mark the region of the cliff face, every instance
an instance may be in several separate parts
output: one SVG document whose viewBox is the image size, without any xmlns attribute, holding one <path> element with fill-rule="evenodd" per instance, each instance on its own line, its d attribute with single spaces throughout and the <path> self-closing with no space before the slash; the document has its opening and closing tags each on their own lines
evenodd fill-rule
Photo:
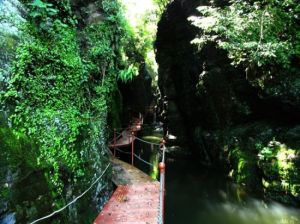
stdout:
<svg viewBox="0 0 300 224">
<path fill-rule="evenodd" d="M 163 97 L 165 96 L 168 104 L 167 115 L 167 119 L 163 122 L 167 123 L 170 134 L 180 137 L 182 141 L 188 141 L 187 136 L 190 136 L 190 131 L 189 126 L 193 124 L 197 121 L 199 116 L 197 113 L 199 106 L 195 97 L 196 95 L 196 83 L 198 74 L 201 72 L 202 66 L 199 64 L 198 59 L 197 49 L 193 46 L 190 43 L 197 33 L 197 29 L 189 24 L 187 19 L 191 14 L 196 13 L 195 7 L 202 1 L 174 1 L 167 9 L 158 25 L 158 31 L 156 43 L 157 55 L 156 57 L 159 65 L 159 79 L 158 83 Z"/>
<path fill-rule="evenodd" d="M 64 185 L 60 191 L 58 186 L 54 186 L 51 180 L 53 172 L 51 165 L 46 165 L 41 157 L 41 139 L 33 139 L 15 129 L 9 118 L 14 111 L 14 106 L 6 102 L 5 109 L 0 108 L 0 195 L 0 223 L 27 223 L 46 215 L 66 204 L 87 189 L 90 185 L 103 171 L 108 161 L 106 150 L 106 110 L 101 115 L 101 120 L 95 120 L 82 126 L 76 136 L 76 145 L 74 146 L 76 153 L 81 153 L 80 160 L 85 161 L 81 171 L 86 175 L 78 179 L 76 184 L 71 180 L 74 174 L 63 162 L 59 160 L 59 175 Z M 20 62 L 21 54 L 17 50 L 22 42 L 34 41 L 38 38 L 26 39 L 23 32 L 20 28 L 25 24 L 28 17 L 28 9 L 21 1 L 13 0 L 2 0 L 0 6 L 0 92 L 5 94 L 13 75 L 13 68 L 15 64 Z M 93 220 L 99 209 L 109 196 L 111 189 L 111 182 L 106 174 L 80 202 L 64 211 L 58 218 L 59 223 L 81 223 Z M 67 43 L 71 46 L 86 42 L 87 35 L 82 32 L 86 26 L 102 23 L 103 19 L 101 2 L 97 5 L 90 1 L 73 1 L 73 9 L 79 21 L 75 43 Z M 64 121 L 59 117 L 55 118 L 56 125 L 55 129 L 60 131 L 59 135 L 70 131 Z M 56 54 L 52 50 L 56 47 L 52 45 L 41 61 L 35 60 L 37 68 L 40 63 L 53 64 L 46 59 Z M 38 51 L 42 48 L 35 51 L 33 50 L 27 56 L 34 60 L 44 53 Z M 42 38 L 44 50 L 51 45 L 51 39 Z M 81 50 L 82 54 L 90 49 L 90 46 L 82 44 Z M 44 129 L 51 130 L 50 125 L 45 117 Z M 62 71 L 57 70 L 51 74 L 55 77 Z M 58 222 L 50 218 L 47 223 Z M 36 72 L 35 67 L 30 67 L 32 73 Z M 64 68 L 69 69 L 69 60 Z M 57 53 L 59 59 L 64 53 Z M 32 80 L 41 78 L 36 75 Z M 75 52 L 68 52 L 70 57 Z M 30 78 L 28 74 L 22 78 Z M 41 101 L 41 95 L 36 98 Z M 80 101 L 86 101 L 85 96 Z M 58 4 L 60 1 L 52 1 Z M 54 99 L 49 98 L 47 102 Z M 66 49 L 62 48 L 62 52 Z"/>
<path fill-rule="evenodd" d="M 281 69 L 274 69 L 274 75 L 272 80 L 263 80 L 264 85 L 258 85 L 262 80 L 257 69 L 246 70 L 232 66 L 226 51 L 216 48 L 213 43 L 208 44 L 199 51 L 191 42 L 201 31 L 192 26 L 186 18 L 197 13 L 196 7 L 202 5 L 209 5 L 207 1 L 185 1 L 175 0 L 166 10 L 159 24 L 156 46 L 157 50 L 157 59 L 159 66 L 159 84 L 162 94 L 168 102 L 166 119 L 170 133 L 178 136 L 181 141 L 189 146 L 199 156 L 199 162 L 214 164 L 226 164 L 227 171 L 235 181 L 246 186 L 251 190 L 264 191 L 267 196 L 283 202 L 292 203 L 299 201 L 299 154 L 300 138 L 298 134 L 300 117 L 299 112 L 300 104 L 296 93 L 299 91 L 299 73 L 287 74 Z M 216 0 L 214 4 L 219 4 Z"/>
</svg>

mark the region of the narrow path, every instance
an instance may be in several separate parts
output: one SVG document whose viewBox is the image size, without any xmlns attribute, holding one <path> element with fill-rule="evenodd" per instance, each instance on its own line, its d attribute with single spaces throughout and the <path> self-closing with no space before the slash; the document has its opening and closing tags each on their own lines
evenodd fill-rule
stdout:
<svg viewBox="0 0 300 224">
<path fill-rule="evenodd" d="M 122 147 L 130 145 L 134 140 L 134 136 L 136 133 L 136 132 L 140 131 L 143 123 L 143 119 L 137 118 L 135 118 L 131 126 L 130 125 L 127 129 L 123 130 L 119 136 L 116 136 L 109 146 L 110 148 L 117 147 Z"/>
<path fill-rule="evenodd" d="M 160 186 L 158 181 L 154 180 L 150 177 L 138 169 L 126 163 L 115 158 L 112 159 L 113 171 L 113 181 L 118 185 L 116 190 L 108 202 L 104 207 L 94 222 L 94 224 L 158 224 L 159 206 L 159 190 Z"/>
<path fill-rule="evenodd" d="M 159 222 L 160 210 L 160 199 L 161 185 L 158 181 L 154 180 L 149 176 L 133 166 L 114 157 L 111 158 L 111 163 L 113 167 L 113 181 L 117 186 L 117 188 L 110 199 L 106 204 L 94 222 L 94 224 L 156 224 Z M 115 149 L 119 147 L 127 146 L 134 143 L 136 132 L 140 130 L 143 123 L 143 119 L 135 119 L 131 126 L 125 130 L 117 137 L 114 131 L 114 139 L 109 147 Z M 132 160 L 134 151 L 132 147 Z"/>
<path fill-rule="evenodd" d="M 111 161 L 113 173 L 113 175 L 112 180 L 116 186 L 125 185 L 131 185 L 144 183 L 148 183 L 157 182 L 157 181 L 152 179 L 151 177 L 135 167 L 127 163 L 116 158 L 111 157 Z"/>
</svg>

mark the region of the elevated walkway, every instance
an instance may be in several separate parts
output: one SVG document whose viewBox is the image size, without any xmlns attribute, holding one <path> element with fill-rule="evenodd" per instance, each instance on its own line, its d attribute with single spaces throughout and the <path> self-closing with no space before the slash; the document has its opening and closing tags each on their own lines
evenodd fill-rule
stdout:
<svg viewBox="0 0 300 224">
<path fill-rule="evenodd" d="M 165 166 L 164 162 L 165 148 L 164 141 L 160 144 L 155 144 L 161 147 L 162 145 L 162 161 L 159 165 L 160 173 L 160 182 L 154 180 L 149 176 L 133 166 L 134 161 L 134 157 L 136 157 L 147 164 L 153 166 L 148 161 L 143 160 L 134 153 L 134 142 L 136 139 L 140 140 L 135 134 L 142 129 L 143 118 L 134 119 L 132 124 L 117 136 L 116 128 L 114 131 L 114 139 L 109 143 L 109 148 L 113 149 L 113 155 L 111 159 L 111 163 L 113 168 L 113 181 L 117 187 L 111 198 L 106 204 L 94 222 L 94 224 L 163 224 L 164 200 L 164 190 Z M 115 158 L 116 150 L 127 154 L 131 154 L 131 165 Z M 126 152 L 117 148 L 123 147 L 131 145 L 131 152 Z M 145 143 L 153 145 L 153 143 L 142 140 Z"/>
<path fill-rule="evenodd" d="M 138 169 L 126 163 L 115 158 L 112 158 L 113 172 L 113 181 L 117 184 L 117 188 L 112 196 L 94 222 L 94 224 L 158 224 L 159 208 L 159 195 L 160 183 L 147 175 Z"/>
</svg>

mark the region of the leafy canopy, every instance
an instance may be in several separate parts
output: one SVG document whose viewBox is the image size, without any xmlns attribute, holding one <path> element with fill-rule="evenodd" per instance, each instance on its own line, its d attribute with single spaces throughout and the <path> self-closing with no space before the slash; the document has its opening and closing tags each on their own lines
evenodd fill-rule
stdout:
<svg viewBox="0 0 300 224">
<path fill-rule="evenodd" d="M 233 61 L 234 66 L 241 65 L 245 67 L 257 66 L 258 67 L 265 67 L 275 65 L 279 65 L 285 69 L 292 70 L 296 69 L 292 61 L 299 60 L 300 56 L 300 29 L 299 25 L 300 17 L 300 6 L 297 0 L 274 0 L 252 1 L 230 0 L 231 5 L 225 7 L 203 6 L 197 8 L 202 16 L 190 18 L 194 25 L 202 29 L 193 43 L 198 44 L 200 48 L 207 42 L 216 42 L 217 46 L 228 51 L 229 56 Z"/>
</svg>

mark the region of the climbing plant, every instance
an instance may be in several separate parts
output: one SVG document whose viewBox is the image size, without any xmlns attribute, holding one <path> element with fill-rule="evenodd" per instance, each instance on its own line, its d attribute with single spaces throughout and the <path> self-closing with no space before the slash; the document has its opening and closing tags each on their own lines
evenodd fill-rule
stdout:
<svg viewBox="0 0 300 224">
<path fill-rule="evenodd" d="M 116 79 L 129 80 L 137 71 L 134 64 L 135 60 L 128 55 L 131 35 L 126 23 L 121 6 L 118 1 L 104 0 L 96 4 L 102 10 L 105 17 L 103 22 L 87 25 L 82 32 L 81 42 L 84 47 L 79 44 L 76 28 L 77 21 L 71 11 L 70 2 L 57 0 L 49 1 L 35 0 L 26 2 L 29 16 L 28 21 L 22 28 L 23 33 L 21 42 L 16 51 L 16 57 L 13 64 L 12 74 L 5 91 L 1 93 L 1 101 L 11 114 L 10 119 L 16 134 L 25 135 L 34 141 L 39 147 L 38 165 L 50 171 L 46 175 L 51 185 L 56 186 L 60 194 L 64 186 L 63 176 L 67 176 L 68 181 L 73 182 L 84 176 L 86 172 L 85 165 L 89 157 L 97 155 L 103 156 L 103 149 L 96 153 L 100 143 L 104 146 L 105 138 L 104 130 L 106 123 L 106 116 L 111 100 L 111 94 L 116 87 Z"/>
<path fill-rule="evenodd" d="M 25 39 L 24 38 L 17 51 L 16 60 L 13 67 L 11 80 L 9 82 L 8 90 L 5 92 L 3 96 L 8 105 L 14 105 L 14 111 L 12 112 L 11 120 L 15 128 L 21 130 L 22 133 L 26 134 L 36 140 L 40 146 L 39 164 L 43 166 L 51 165 L 54 168 L 51 177 L 52 183 L 59 185 L 59 171 L 60 166 L 65 166 L 72 172 L 76 173 L 76 176 L 83 175 L 79 167 L 81 162 L 76 151 L 74 149 L 76 138 L 82 125 L 81 116 L 85 114 L 85 108 L 87 107 L 82 99 L 83 98 L 83 87 L 82 84 L 84 81 L 83 67 L 79 56 L 78 47 L 76 46 L 75 30 L 69 27 L 63 26 L 61 22 L 55 22 L 52 27 L 52 29 L 48 34 L 51 35 L 52 40 L 41 38 L 38 33 L 33 31 L 32 27 L 29 23 L 25 29 L 29 30 L 30 36 L 26 35 Z M 50 32 L 56 33 L 53 35 L 50 34 Z"/>
</svg>

